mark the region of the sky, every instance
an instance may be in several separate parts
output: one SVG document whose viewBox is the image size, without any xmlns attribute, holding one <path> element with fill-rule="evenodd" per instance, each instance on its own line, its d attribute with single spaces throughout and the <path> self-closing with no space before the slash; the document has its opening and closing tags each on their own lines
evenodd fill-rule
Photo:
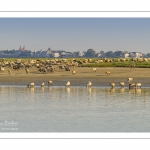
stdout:
<svg viewBox="0 0 150 150">
<path fill-rule="evenodd" d="M 77 51 L 87 51 L 88 49 L 92 49 L 99 53 L 102 49 L 105 52 L 109 51 L 113 51 L 113 52 L 118 50 L 132 52 L 139 52 L 146 53 L 150 52 L 150 18 L 0 18 L 0 50 L 10 50 L 15 49 L 15 50 L 19 49 L 20 45 L 28 50 L 34 51 L 35 50 L 42 50 L 40 49 L 47 50 L 50 46 L 51 50 L 63 50 L 72 52 Z"/>
</svg>

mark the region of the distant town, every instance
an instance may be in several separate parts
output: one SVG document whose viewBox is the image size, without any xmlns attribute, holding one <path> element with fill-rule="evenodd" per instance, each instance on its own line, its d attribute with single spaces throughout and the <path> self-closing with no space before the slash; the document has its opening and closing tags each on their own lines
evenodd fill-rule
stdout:
<svg viewBox="0 0 150 150">
<path fill-rule="evenodd" d="M 97 52 L 92 49 L 87 49 L 89 50 L 81 52 L 79 51 L 74 52 L 70 52 L 63 50 L 51 50 L 50 46 L 47 50 L 41 50 L 43 49 L 36 51 L 35 49 L 34 51 L 28 50 L 25 49 L 25 46 L 21 47 L 21 45 L 18 50 L 13 49 L 11 50 L 0 50 L 0 58 L 150 58 L 150 53 L 145 54 L 140 52 L 133 52 L 123 51 L 117 50 L 113 52 L 114 51 L 109 51 L 105 52 L 101 50 L 102 51 Z"/>
</svg>

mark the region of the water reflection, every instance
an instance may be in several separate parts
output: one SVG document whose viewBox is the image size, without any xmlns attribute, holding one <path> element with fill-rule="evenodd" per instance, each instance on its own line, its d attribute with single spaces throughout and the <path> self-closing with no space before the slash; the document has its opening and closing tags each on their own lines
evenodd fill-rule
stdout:
<svg viewBox="0 0 150 150">
<path fill-rule="evenodd" d="M 92 88 L 90 87 L 88 87 L 86 88 L 89 93 L 93 92 L 92 91 Z"/>
<path fill-rule="evenodd" d="M 70 87 L 66 87 L 65 90 L 66 88 L 67 93 L 70 93 Z"/>
<path fill-rule="evenodd" d="M 62 132 L 73 131 L 99 131 L 133 131 L 134 129 L 138 129 L 135 131 L 142 131 L 146 129 L 150 131 L 149 126 L 150 118 L 149 120 L 150 100 L 149 101 L 150 93 L 150 88 L 134 89 L 122 88 L 90 87 L 89 88 L 83 87 L 64 87 L 66 86 L 59 87 L 55 86 L 45 87 L 41 88 L 41 87 L 28 88 L 24 87 L 0 87 L 0 93 L 1 97 L 0 102 L 0 114 L 1 112 L 0 120 L 21 120 L 20 127 L 20 131 L 50 131 Z"/>
<path fill-rule="evenodd" d="M 29 88 L 31 92 L 35 93 L 34 92 L 34 87 L 30 87 L 32 88 Z"/>
<path fill-rule="evenodd" d="M 53 88 L 52 86 L 48 86 L 49 91 L 52 92 Z"/>
<path fill-rule="evenodd" d="M 120 93 L 124 93 L 125 91 L 124 87 L 121 87 L 120 89 Z"/>
</svg>

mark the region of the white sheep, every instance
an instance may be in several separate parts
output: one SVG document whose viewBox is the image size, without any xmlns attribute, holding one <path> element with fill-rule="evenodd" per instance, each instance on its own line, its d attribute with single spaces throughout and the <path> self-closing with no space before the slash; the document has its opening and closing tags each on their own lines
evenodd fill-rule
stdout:
<svg viewBox="0 0 150 150">
<path fill-rule="evenodd" d="M 140 87 L 141 89 L 141 83 L 137 83 L 136 86 L 136 88 Z"/>
<path fill-rule="evenodd" d="M 108 71 L 104 72 L 108 75 L 110 75 L 110 71 Z"/>
<path fill-rule="evenodd" d="M 136 85 L 135 83 L 130 83 L 129 86 L 129 88 L 133 88 L 137 86 Z"/>
<path fill-rule="evenodd" d="M 115 83 L 111 82 L 113 83 L 111 83 L 109 84 L 113 87 L 111 88 L 115 87 Z"/>
<path fill-rule="evenodd" d="M 66 87 L 69 87 L 70 86 L 70 82 L 69 81 L 66 83 Z"/>
<path fill-rule="evenodd" d="M 90 87 L 92 86 L 92 82 L 90 82 L 85 86 Z"/>
<path fill-rule="evenodd" d="M 123 82 L 119 82 L 122 88 L 123 86 L 124 88 L 125 83 Z"/>
<path fill-rule="evenodd" d="M 6 69 L 1 67 L 0 66 L 0 71 L 4 71 Z"/>
<path fill-rule="evenodd" d="M 72 74 L 75 75 L 76 73 L 75 69 L 74 71 L 73 69 Z"/>
<path fill-rule="evenodd" d="M 27 87 L 32 88 L 34 87 L 34 83 L 32 82 L 28 85 L 27 86 Z"/>
<path fill-rule="evenodd" d="M 48 85 L 52 85 L 52 81 L 50 79 L 48 82 Z"/>
<path fill-rule="evenodd" d="M 93 72 L 96 72 L 96 68 L 91 68 Z"/>
<path fill-rule="evenodd" d="M 133 80 L 133 78 L 128 78 L 127 80 L 130 84 Z"/>
<path fill-rule="evenodd" d="M 41 87 L 44 87 L 45 85 L 45 83 L 43 81 L 41 84 Z"/>
</svg>

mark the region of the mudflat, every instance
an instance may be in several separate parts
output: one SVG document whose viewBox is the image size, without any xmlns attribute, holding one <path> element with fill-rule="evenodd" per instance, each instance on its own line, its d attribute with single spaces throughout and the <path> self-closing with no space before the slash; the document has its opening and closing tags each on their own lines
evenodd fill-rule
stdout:
<svg viewBox="0 0 150 150">
<path fill-rule="evenodd" d="M 123 67 L 97 67 L 96 73 L 95 71 L 94 73 L 90 67 L 79 67 L 71 68 L 71 71 L 67 71 L 63 70 L 65 69 L 59 69 L 56 65 L 54 73 L 50 72 L 51 73 L 42 73 L 38 71 L 36 67 L 33 67 L 29 68 L 29 74 L 26 74 L 26 72 L 24 68 L 17 70 L 11 70 L 11 74 L 8 74 L 8 68 L 4 68 L 6 69 L 4 71 L 0 71 L 0 84 L 3 85 L 25 85 L 25 86 L 31 82 L 35 82 L 35 85 L 40 86 L 41 82 L 45 82 L 45 86 L 49 80 L 53 80 L 53 86 L 65 86 L 66 82 L 69 81 L 71 82 L 71 86 L 85 86 L 88 82 L 92 82 L 93 87 L 94 86 L 109 86 L 110 82 L 115 82 L 119 87 L 119 82 L 127 82 L 127 78 L 131 77 L 133 78 L 133 82 L 136 83 L 141 82 L 143 86 L 147 86 L 150 87 L 150 68 L 132 68 L 134 69 Z M 110 71 L 111 75 L 108 75 L 104 72 L 109 71 Z M 76 74 L 72 75 L 72 71 L 75 70 Z"/>
</svg>

